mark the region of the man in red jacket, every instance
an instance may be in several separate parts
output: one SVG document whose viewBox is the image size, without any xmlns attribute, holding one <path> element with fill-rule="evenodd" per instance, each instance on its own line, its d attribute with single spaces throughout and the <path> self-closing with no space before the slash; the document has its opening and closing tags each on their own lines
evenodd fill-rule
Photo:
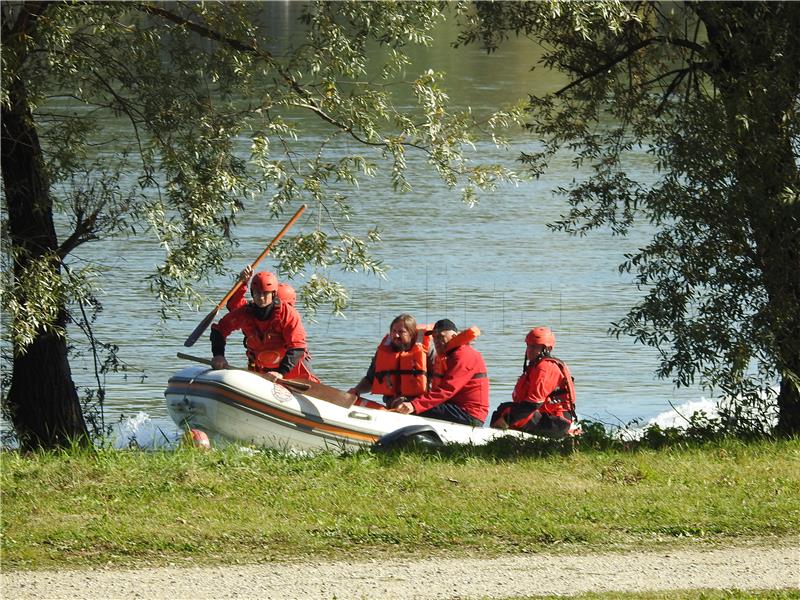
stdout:
<svg viewBox="0 0 800 600">
<path fill-rule="evenodd" d="M 489 403 L 489 381 L 486 367 L 482 354 L 466 343 L 447 349 L 448 343 L 457 335 L 458 329 L 450 319 L 443 319 L 436 322 L 432 330 L 426 331 L 426 335 L 432 335 L 437 354 L 446 356 L 446 367 L 444 373 L 434 388 L 410 401 L 400 403 L 393 409 L 397 412 L 444 420 L 468 425 L 481 426 L 488 415 Z"/>
<path fill-rule="evenodd" d="M 513 402 L 501 403 L 492 416 L 491 427 L 516 429 L 537 435 L 559 439 L 565 437 L 569 432 L 577 418 L 575 411 L 575 391 L 572 377 L 566 363 L 551 355 L 556 342 L 553 332 L 547 327 L 535 327 L 526 334 L 526 363 L 514 389 L 512 396 Z"/>
<path fill-rule="evenodd" d="M 246 337 L 248 369 L 264 373 L 272 380 L 284 377 L 309 379 L 318 382 L 307 365 L 308 357 L 305 331 L 299 314 L 294 308 L 277 297 L 278 281 L 274 274 L 269 272 L 259 272 L 252 278 L 251 287 L 252 302 L 231 311 L 217 323 L 213 325 L 210 336 L 213 356 L 212 367 L 218 369 L 226 368 L 228 364 L 224 355 L 227 337 L 234 331 L 242 330 Z"/>
</svg>

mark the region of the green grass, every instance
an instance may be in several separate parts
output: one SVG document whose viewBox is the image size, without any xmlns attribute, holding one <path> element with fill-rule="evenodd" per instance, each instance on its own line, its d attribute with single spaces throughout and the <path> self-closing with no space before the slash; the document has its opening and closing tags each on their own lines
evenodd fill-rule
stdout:
<svg viewBox="0 0 800 600">
<path fill-rule="evenodd" d="M 322 559 L 402 555 L 480 555 L 547 551 L 582 552 L 697 544 L 761 543 L 796 536 L 800 528 L 800 440 L 749 443 L 729 441 L 691 448 L 635 451 L 587 451 L 551 456 L 499 458 L 466 450 L 443 455 L 360 453 L 343 457 L 327 455 L 296 459 L 269 452 L 250 454 L 232 449 L 208 452 L 186 449 L 170 452 L 113 451 L 21 454 L 5 452 L 2 456 L 2 569 L 67 568 L 94 565 L 214 564 L 313 557 Z"/>
</svg>

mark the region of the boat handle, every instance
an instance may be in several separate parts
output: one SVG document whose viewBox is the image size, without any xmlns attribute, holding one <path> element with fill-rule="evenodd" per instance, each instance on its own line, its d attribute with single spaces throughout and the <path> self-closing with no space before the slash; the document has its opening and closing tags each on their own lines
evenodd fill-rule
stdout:
<svg viewBox="0 0 800 600">
<path fill-rule="evenodd" d="M 356 411 L 351 411 L 348 413 L 348 417 L 357 419 L 366 420 L 371 420 L 372 416 L 368 414 L 362 412 Z"/>
</svg>

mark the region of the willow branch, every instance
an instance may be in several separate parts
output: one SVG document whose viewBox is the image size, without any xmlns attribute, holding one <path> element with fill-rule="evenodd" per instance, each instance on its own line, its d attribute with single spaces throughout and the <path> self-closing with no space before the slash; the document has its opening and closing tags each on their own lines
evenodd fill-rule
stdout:
<svg viewBox="0 0 800 600">
<path fill-rule="evenodd" d="M 96 228 L 98 218 L 102 209 L 102 205 L 90 213 L 88 217 L 84 218 L 83 213 L 79 210 L 76 215 L 76 223 L 75 228 L 71 235 L 58 247 L 56 253 L 62 261 L 76 248 L 82 244 L 89 241 L 98 239 Z"/>
<path fill-rule="evenodd" d="M 277 71 L 289 87 L 304 100 L 287 104 L 308 110 L 332 126 L 341 130 L 363 145 L 374 147 L 386 147 L 385 143 L 371 141 L 358 134 L 351 125 L 337 119 L 326 112 L 314 101 L 311 93 L 301 85 L 282 68 L 271 54 L 258 48 L 254 43 L 245 43 L 240 40 L 226 36 L 217 31 L 189 20 L 164 8 L 148 3 L 140 3 L 135 6 L 143 12 L 168 20 L 208 39 L 223 43 L 236 50 L 262 58 Z M 408 142 L 400 142 L 404 146 L 423 151 L 429 156 L 433 156 L 432 152 L 426 147 L 419 144 Z M 437 160 L 436 163 L 446 167 L 441 161 Z"/>
<path fill-rule="evenodd" d="M 702 52 L 703 48 L 699 45 L 693 42 L 681 38 L 675 39 L 664 36 L 656 36 L 656 37 L 645 39 L 634 45 L 627 48 L 626 51 L 604 63 L 591 71 L 583 74 L 577 79 L 571 82 L 554 93 L 555 96 L 560 96 L 570 89 L 582 84 L 607 71 L 621 62 L 628 59 L 642 49 L 655 44 L 667 44 L 686 48 L 696 52 Z"/>
</svg>

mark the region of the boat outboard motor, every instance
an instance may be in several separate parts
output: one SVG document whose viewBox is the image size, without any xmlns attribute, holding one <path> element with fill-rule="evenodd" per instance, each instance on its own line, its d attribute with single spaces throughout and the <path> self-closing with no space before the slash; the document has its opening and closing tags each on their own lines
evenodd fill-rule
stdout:
<svg viewBox="0 0 800 600">
<path fill-rule="evenodd" d="M 382 436 L 373 446 L 373 449 L 383 451 L 411 447 L 415 446 L 422 447 L 439 447 L 444 445 L 444 443 L 436 431 L 431 425 L 423 424 L 402 427 Z"/>
</svg>

